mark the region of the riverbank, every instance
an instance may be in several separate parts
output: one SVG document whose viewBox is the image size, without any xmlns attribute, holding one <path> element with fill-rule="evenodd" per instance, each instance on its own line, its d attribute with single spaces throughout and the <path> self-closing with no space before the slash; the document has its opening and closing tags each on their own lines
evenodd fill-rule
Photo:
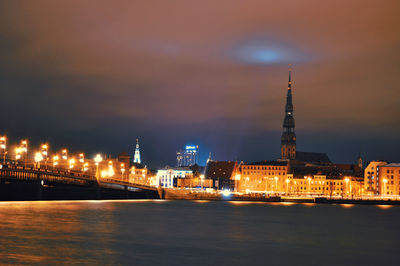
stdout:
<svg viewBox="0 0 400 266">
<path fill-rule="evenodd" d="M 345 198 L 313 197 L 300 196 L 296 197 L 286 197 L 257 194 L 241 194 L 218 192 L 195 191 L 183 189 L 159 189 L 160 198 L 168 200 L 204 200 L 227 201 L 247 201 L 270 202 L 306 203 L 331 204 L 348 204 L 371 205 L 400 205 L 400 201 L 388 199 L 368 198 L 363 199 L 357 198 L 358 199 Z"/>
</svg>

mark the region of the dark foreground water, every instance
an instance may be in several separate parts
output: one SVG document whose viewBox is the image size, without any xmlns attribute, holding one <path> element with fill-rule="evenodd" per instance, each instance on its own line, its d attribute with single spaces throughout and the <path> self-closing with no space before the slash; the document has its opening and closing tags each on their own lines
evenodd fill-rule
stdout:
<svg viewBox="0 0 400 266">
<path fill-rule="evenodd" d="M 26 202 L 0 203 L 0 264 L 55 264 L 125 265 L 369 265 L 400 265 L 400 207 L 355 206 L 351 205 L 280 204 L 262 203 L 241 204 L 229 202 L 177 201 L 103 201 L 99 202 L 83 201 L 77 202 L 68 201 L 64 202 Z"/>
</svg>

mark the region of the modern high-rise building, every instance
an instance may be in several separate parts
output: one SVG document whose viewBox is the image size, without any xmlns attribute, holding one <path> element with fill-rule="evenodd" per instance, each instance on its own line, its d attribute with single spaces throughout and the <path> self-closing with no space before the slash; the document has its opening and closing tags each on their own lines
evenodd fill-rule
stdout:
<svg viewBox="0 0 400 266">
<path fill-rule="evenodd" d="M 138 163 L 139 164 L 141 163 L 140 152 L 138 139 L 136 139 L 136 145 L 134 157 L 134 163 Z"/>
<path fill-rule="evenodd" d="M 197 145 L 186 145 L 184 150 L 181 150 L 177 152 L 177 164 L 179 167 L 186 166 L 191 166 L 197 164 L 198 164 L 199 150 L 199 146 Z"/>
<path fill-rule="evenodd" d="M 296 159 L 296 143 L 295 126 L 295 122 L 293 114 L 292 92 L 291 83 L 291 70 L 289 70 L 289 76 L 287 92 L 286 101 L 285 111 L 285 115 L 283 123 L 283 130 L 281 138 L 281 159 L 288 159 L 292 160 Z"/>
</svg>

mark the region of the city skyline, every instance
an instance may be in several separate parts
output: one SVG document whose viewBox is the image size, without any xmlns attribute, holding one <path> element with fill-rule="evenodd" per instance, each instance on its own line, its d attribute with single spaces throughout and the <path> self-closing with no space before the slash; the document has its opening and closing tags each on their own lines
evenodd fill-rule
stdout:
<svg viewBox="0 0 400 266">
<path fill-rule="evenodd" d="M 175 150 L 189 143 L 196 143 L 201 147 L 200 162 L 205 162 L 210 151 L 216 160 L 254 161 L 280 158 L 280 139 L 286 88 L 288 63 L 293 63 L 293 100 L 295 105 L 297 145 L 299 149 L 327 153 L 333 162 L 355 162 L 360 151 L 366 161 L 379 159 L 394 161 L 398 160 L 396 150 L 400 148 L 397 77 L 400 71 L 397 64 L 399 39 L 398 18 L 395 13 L 397 1 L 387 1 L 378 5 L 376 1 L 321 3 L 314 1 L 285 4 L 267 4 L 262 1 L 228 2 L 221 6 L 206 2 L 188 5 L 177 2 L 155 5 L 140 3 L 121 2 L 113 10 L 105 1 L 96 4 L 60 2 L 58 6 L 50 2 L 43 1 L 34 4 L 40 8 L 31 8 L 32 3 L 1 3 L 2 32 L 0 72 L 2 134 L 30 139 L 33 144 L 48 142 L 54 147 L 69 147 L 73 150 L 117 155 L 121 151 L 133 152 L 136 137 L 141 139 L 142 161 L 153 163 L 155 167 L 175 164 Z M 311 18 L 318 19 L 317 25 Z"/>
</svg>

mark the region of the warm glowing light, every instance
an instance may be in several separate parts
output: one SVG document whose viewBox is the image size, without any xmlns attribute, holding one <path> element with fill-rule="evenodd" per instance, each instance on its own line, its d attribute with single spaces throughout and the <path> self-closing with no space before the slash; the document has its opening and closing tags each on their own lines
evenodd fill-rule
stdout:
<svg viewBox="0 0 400 266">
<path fill-rule="evenodd" d="M 56 155 L 55 156 L 54 155 L 52 159 L 53 161 L 53 166 L 59 165 L 58 164 L 59 157 L 60 156 Z"/>
<path fill-rule="evenodd" d="M 75 160 L 76 159 L 72 158 L 69 160 L 69 167 L 70 169 L 74 168 Z"/>
<path fill-rule="evenodd" d="M 46 144 L 42 144 L 41 147 L 41 152 L 44 157 L 47 157 L 48 153 L 48 145 Z"/>
<path fill-rule="evenodd" d="M 100 164 L 103 160 L 102 156 L 99 154 L 97 154 L 94 158 L 95 164 L 98 165 L 99 165 L 99 162 Z"/>
<path fill-rule="evenodd" d="M 389 181 L 387 179 L 383 179 L 383 183 L 387 184 L 386 183 Z"/>
<path fill-rule="evenodd" d="M 87 161 L 85 164 L 84 162 L 83 169 L 84 172 L 88 170 L 89 164 Z"/>
<path fill-rule="evenodd" d="M 21 152 L 23 153 L 27 153 L 28 149 L 27 144 L 27 140 L 23 140 L 21 141 L 21 145 L 20 149 L 21 147 Z"/>
<path fill-rule="evenodd" d="M 16 160 L 17 160 L 21 159 L 21 155 L 22 151 L 20 147 L 16 147 L 18 148 L 15 148 L 15 154 Z"/>
<path fill-rule="evenodd" d="M 202 174 L 201 176 L 200 174 L 200 179 L 204 180 L 205 178 L 206 177 Z"/>
<path fill-rule="evenodd" d="M 84 153 L 80 153 L 79 156 L 79 161 L 80 163 L 84 163 Z"/>
<path fill-rule="evenodd" d="M 43 156 L 41 152 L 36 152 L 35 155 L 34 159 L 36 163 L 41 162 L 43 160 Z"/>
<path fill-rule="evenodd" d="M 383 209 L 388 209 L 394 207 L 391 205 L 377 205 L 378 208 Z"/>
<path fill-rule="evenodd" d="M 67 160 L 68 158 L 68 153 L 67 149 L 63 149 L 62 151 L 62 155 L 61 156 L 63 160 Z"/>
<path fill-rule="evenodd" d="M 231 194 L 230 190 L 226 189 L 225 188 L 222 192 L 222 195 L 225 197 L 229 197 Z"/>
<path fill-rule="evenodd" d="M 341 207 L 346 208 L 351 208 L 355 206 L 354 204 L 340 204 Z"/>
<path fill-rule="evenodd" d="M 1 136 L 0 139 L 0 149 L 1 149 L 5 150 L 6 148 L 6 136 Z"/>
</svg>

